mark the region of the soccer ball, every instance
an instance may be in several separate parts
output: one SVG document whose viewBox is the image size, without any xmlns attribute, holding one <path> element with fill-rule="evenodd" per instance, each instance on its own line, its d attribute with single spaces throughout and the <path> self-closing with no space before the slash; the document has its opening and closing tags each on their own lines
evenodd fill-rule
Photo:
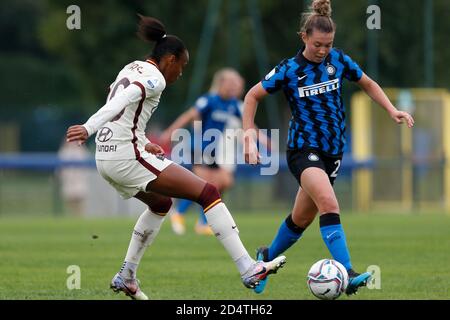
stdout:
<svg viewBox="0 0 450 320">
<path fill-rule="evenodd" d="M 331 259 L 323 259 L 313 264 L 308 273 L 307 280 L 307 284 L 313 295 L 322 300 L 333 300 L 338 298 L 345 290 L 348 284 L 348 273 L 343 265 L 335 260 Z"/>
</svg>

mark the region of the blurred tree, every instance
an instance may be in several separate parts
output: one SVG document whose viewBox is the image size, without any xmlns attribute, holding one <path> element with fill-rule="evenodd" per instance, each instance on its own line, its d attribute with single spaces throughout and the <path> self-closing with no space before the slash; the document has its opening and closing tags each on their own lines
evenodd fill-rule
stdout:
<svg viewBox="0 0 450 320">
<path fill-rule="evenodd" d="M 136 11 L 132 7 L 131 3 L 104 0 L 95 2 L 85 1 L 76 1 L 81 10 L 81 30 L 69 30 L 66 26 L 66 21 L 69 16 L 66 12 L 66 8 L 74 1 L 49 1 L 45 17 L 40 23 L 39 32 L 43 44 L 48 51 L 61 57 L 76 75 L 83 89 L 80 100 L 85 102 L 84 106 L 91 112 L 93 107 L 98 108 L 105 98 L 109 84 L 113 81 L 119 69 L 131 59 L 141 58 L 143 51 L 139 52 L 139 43 L 135 39 L 135 23 L 134 16 Z"/>
<path fill-rule="evenodd" d="M 191 59 L 195 57 L 208 4 L 208 0 L 195 0 L 187 2 L 163 1 L 124 1 L 102 0 L 94 2 L 85 0 L 73 1 L 49 0 L 45 12 L 45 19 L 41 19 L 39 31 L 44 47 L 53 53 L 59 55 L 80 79 L 84 101 L 88 102 L 95 109 L 104 100 L 106 87 L 113 81 L 118 70 L 132 59 L 142 59 L 151 49 L 150 45 L 143 44 L 134 36 L 137 22 L 136 13 L 155 16 L 165 23 L 170 33 L 178 35 L 186 42 L 191 54 Z M 368 0 L 344 1 L 332 1 L 334 19 L 338 26 L 335 44 L 349 54 L 365 69 L 367 62 L 367 32 L 379 32 L 379 50 L 380 82 L 385 86 L 420 86 L 423 82 L 423 9 L 423 0 L 399 1 L 379 1 L 382 17 L 382 29 L 377 31 L 366 29 Z M 258 81 L 261 76 L 257 70 L 250 23 L 250 15 L 244 2 L 234 3 L 234 20 L 227 13 L 231 5 L 230 0 L 223 3 L 215 32 L 215 39 L 207 69 L 207 78 L 203 85 L 205 91 L 213 72 L 230 61 L 226 52 L 233 52 L 227 47 L 236 45 L 239 49 L 239 67 L 246 78 L 248 86 Z M 264 35 L 268 48 L 269 60 L 272 67 L 283 58 L 295 55 L 301 44 L 296 32 L 299 28 L 301 12 L 305 10 L 305 1 L 285 1 L 259 0 Z M 162 119 L 173 118 L 184 106 L 194 61 L 192 61 L 182 80 L 167 90 L 161 106 L 171 106 L 164 109 Z M 446 36 L 449 25 L 448 19 L 443 19 L 450 6 L 447 0 L 436 0 L 435 20 L 439 23 L 435 30 L 437 38 Z M 78 32 L 65 29 L 66 7 L 74 2 L 80 6 L 82 14 L 82 28 Z M 437 64 L 448 59 L 448 52 L 435 48 Z M 237 34 L 230 34 L 229 29 L 240 30 Z M 442 42 L 435 41 L 436 46 L 443 46 Z M 441 59 L 442 51 L 447 55 Z M 239 25 L 230 27 L 231 22 Z M 436 73 L 437 78 L 443 75 Z"/>
<path fill-rule="evenodd" d="M 60 60 L 48 53 L 41 43 L 37 31 L 37 25 L 45 14 L 46 8 L 44 1 L 37 1 L 25 0 L 19 1 L 5 0 L 0 3 L 0 52 L 0 67 L 2 71 L 0 75 L 0 81 L 2 88 L 0 92 L 0 99 L 2 103 L 2 113 L 5 117 L 18 111 L 17 108 L 24 110 L 32 108 L 37 105 L 64 104 L 68 105 L 73 104 L 75 98 L 79 92 L 79 87 L 76 80 L 67 71 L 70 67 L 63 64 Z"/>
<path fill-rule="evenodd" d="M 450 37 L 449 38 L 450 26 L 450 4 L 448 0 L 435 0 L 434 3 L 434 71 L 435 78 L 433 84 L 437 87 L 450 89 L 450 74 L 448 65 L 450 60 L 450 47 L 449 43 Z"/>
<path fill-rule="evenodd" d="M 86 0 L 2 0 L 0 4 L 0 53 L 1 113 L 2 119 L 14 118 L 21 110 L 25 112 L 38 106 L 51 110 L 64 109 L 83 112 L 85 118 L 104 104 L 108 87 L 123 66 L 133 60 L 142 59 L 152 50 L 152 44 L 144 43 L 135 36 L 137 21 L 136 13 L 157 17 L 166 25 L 168 33 L 177 35 L 184 41 L 190 52 L 191 61 L 180 81 L 165 90 L 159 109 L 153 121 L 168 123 L 186 108 L 188 89 L 192 81 L 192 72 L 201 39 L 201 34 L 209 0 L 174 1 L 166 0 L 131 0 L 127 1 L 111 0 L 90 1 Z M 369 32 L 377 32 L 379 41 L 378 80 L 383 87 L 419 87 L 424 85 L 424 50 L 431 50 L 424 47 L 424 0 L 377 1 L 381 11 L 381 30 L 367 30 L 366 25 L 368 0 L 332 0 L 333 17 L 338 27 L 334 45 L 345 51 L 367 71 L 367 40 Z M 257 63 L 251 18 L 246 1 L 228 0 L 222 2 L 209 61 L 205 61 L 207 69 L 201 90 L 207 91 L 213 72 L 231 62 L 239 66 L 239 71 L 245 76 L 247 89 L 262 79 Z M 301 14 L 310 2 L 302 0 L 257 0 L 261 17 L 263 37 L 268 50 L 269 70 L 284 58 L 294 56 L 302 45 L 298 35 Z M 450 59 L 450 47 L 448 43 L 448 32 L 450 28 L 450 0 L 434 0 L 434 73 L 436 86 L 449 88 L 450 80 L 447 64 Z M 289 118 L 289 111 L 282 95 L 277 95 L 280 110 L 269 110 L 262 105 L 256 121 L 263 127 L 267 127 L 267 113 L 278 112 L 282 118 Z M 67 7 L 74 4 L 81 8 L 81 30 L 70 30 L 66 28 Z M 359 87 L 348 84 L 345 90 L 344 100 L 348 106 L 350 95 Z M 238 51 L 238 56 L 228 56 Z"/>
</svg>

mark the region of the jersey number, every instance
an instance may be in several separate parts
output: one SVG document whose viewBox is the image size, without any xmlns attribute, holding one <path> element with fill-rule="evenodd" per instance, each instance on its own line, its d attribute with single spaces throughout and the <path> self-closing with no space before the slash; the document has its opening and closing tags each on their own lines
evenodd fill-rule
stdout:
<svg viewBox="0 0 450 320">
<path fill-rule="evenodd" d="M 335 178 L 336 178 L 338 174 L 337 174 L 341 165 L 341 160 L 337 160 L 333 163 L 336 164 L 336 169 L 331 173 L 330 177 Z"/>
<path fill-rule="evenodd" d="M 125 77 L 126 78 L 123 78 L 115 84 L 115 85 L 109 97 L 108 101 L 112 99 L 116 93 L 117 89 L 121 86 L 123 86 L 123 89 L 127 88 L 130 84 L 130 83 L 129 79 Z M 121 112 L 112 119 L 111 122 L 119 120 L 121 116 L 122 116 L 125 110 L 125 107 Z"/>
</svg>

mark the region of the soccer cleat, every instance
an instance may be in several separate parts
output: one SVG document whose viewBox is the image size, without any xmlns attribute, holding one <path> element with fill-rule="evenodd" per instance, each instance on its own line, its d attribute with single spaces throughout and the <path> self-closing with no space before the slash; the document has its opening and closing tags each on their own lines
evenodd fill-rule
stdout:
<svg viewBox="0 0 450 320">
<path fill-rule="evenodd" d="M 263 261 L 267 262 L 269 260 L 268 257 L 269 251 L 268 247 L 263 246 L 263 247 L 258 248 L 256 254 L 256 260 L 259 261 Z M 259 294 L 263 292 L 267 283 L 268 278 L 266 277 L 265 279 L 261 280 L 260 281 L 255 287 L 254 290 L 255 293 Z"/>
<path fill-rule="evenodd" d="M 348 269 L 349 282 L 345 291 L 347 295 L 356 294 L 359 287 L 366 286 L 371 277 L 371 273 L 367 272 L 360 274 L 356 272 L 352 269 L 350 269 L 349 271 Z"/>
<path fill-rule="evenodd" d="M 254 289 L 261 281 L 266 279 L 268 275 L 272 274 L 277 272 L 279 268 L 283 267 L 286 261 L 286 256 L 280 256 L 269 262 L 260 261 L 256 261 L 249 269 L 245 274 L 240 277 L 244 285 L 248 288 Z"/>
<path fill-rule="evenodd" d="M 140 290 L 139 285 L 139 281 L 136 279 L 124 279 L 118 272 L 113 278 L 111 282 L 110 287 L 113 291 L 117 293 L 122 291 L 133 300 L 148 300 L 148 297 Z"/>
<path fill-rule="evenodd" d="M 184 235 L 186 230 L 185 224 L 185 220 L 184 216 L 178 213 L 175 212 L 170 215 L 172 229 L 175 234 L 180 235 Z"/>
<path fill-rule="evenodd" d="M 214 233 L 210 227 L 209 225 L 200 223 L 201 222 L 197 222 L 195 226 L 195 232 L 200 235 L 214 235 Z"/>
</svg>

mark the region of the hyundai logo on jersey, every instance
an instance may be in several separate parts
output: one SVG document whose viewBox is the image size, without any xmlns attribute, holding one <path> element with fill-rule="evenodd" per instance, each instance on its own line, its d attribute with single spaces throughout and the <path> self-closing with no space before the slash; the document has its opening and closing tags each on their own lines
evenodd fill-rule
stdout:
<svg viewBox="0 0 450 320">
<path fill-rule="evenodd" d="M 106 127 L 102 127 L 99 131 L 98 133 L 97 140 L 100 142 L 106 142 L 110 140 L 112 138 L 113 134 L 112 130 L 110 128 Z"/>
</svg>

